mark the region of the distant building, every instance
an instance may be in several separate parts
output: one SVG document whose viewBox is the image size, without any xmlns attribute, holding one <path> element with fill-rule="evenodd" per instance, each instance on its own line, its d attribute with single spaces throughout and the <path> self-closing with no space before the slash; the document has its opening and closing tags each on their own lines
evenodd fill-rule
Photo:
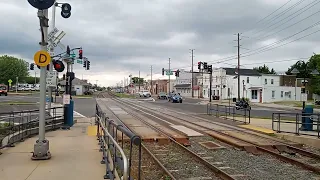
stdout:
<svg viewBox="0 0 320 180">
<path fill-rule="evenodd" d="M 72 82 L 72 90 L 71 90 L 73 95 L 81 95 L 85 94 L 83 93 L 90 90 L 88 89 L 90 89 L 92 85 L 91 84 L 86 81 L 88 80 L 82 80 L 78 78 L 75 78 Z M 64 80 L 60 81 L 59 82 L 60 91 L 64 92 L 65 90 L 66 81 Z"/>
</svg>

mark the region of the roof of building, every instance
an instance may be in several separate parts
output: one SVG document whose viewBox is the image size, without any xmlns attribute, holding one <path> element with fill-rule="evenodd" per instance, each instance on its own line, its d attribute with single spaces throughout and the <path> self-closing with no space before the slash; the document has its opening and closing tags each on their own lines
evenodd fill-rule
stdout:
<svg viewBox="0 0 320 180">
<path fill-rule="evenodd" d="M 91 86 L 90 85 L 90 83 L 87 83 L 86 80 L 80 80 L 79 78 L 75 78 L 72 80 L 72 84 L 75 85 Z M 60 81 L 59 80 L 60 85 L 65 85 L 66 83 L 66 81 L 64 80 Z"/>
<path fill-rule="evenodd" d="M 244 69 L 240 68 L 240 75 L 249 76 L 261 76 L 261 75 L 257 70 L 251 69 Z M 238 70 L 235 68 L 224 68 L 222 69 L 226 70 L 226 74 L 229 75 L 237 75 L 236 71 Z"/>
</svg>

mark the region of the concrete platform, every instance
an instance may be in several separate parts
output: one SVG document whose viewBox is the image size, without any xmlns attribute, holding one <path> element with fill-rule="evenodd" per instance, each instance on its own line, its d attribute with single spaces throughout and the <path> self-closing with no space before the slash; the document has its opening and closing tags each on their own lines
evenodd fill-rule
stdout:
<svg viewBox="0 0 320 180">
<path fill-rule="evenodd" d="M 91 120 L 86 118 L 80 120 L 69 130 L 59 130 L 46 133 L 47 138 L 50 142 L 50 149 L 52 156 L 51 160 L 41 161 L 32 161 L 31 158 L 34 144 L 38 137 L 28 139 L 24 142 L 18 143 L 16 147 L 4 149 L 0 158 L 0 180 L 67 180 L 74 179 L 78 180 L 99 179 L 103 179 L 105 172 L 105 166 L 100 164 L 102 154 L 98 150 L 98 146 L 96 138 L 94 134 L 88 135 L 88 129 L 91 125 Z"/>
</svg>

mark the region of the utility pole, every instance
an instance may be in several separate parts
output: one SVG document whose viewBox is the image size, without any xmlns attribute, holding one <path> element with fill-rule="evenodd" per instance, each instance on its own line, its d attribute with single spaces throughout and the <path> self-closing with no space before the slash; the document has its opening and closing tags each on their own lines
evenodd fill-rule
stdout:
<svg viewBox="0 0 320 180">
<path fill-rule="evenodd" d="M 139 77 L 138 81 L 139 87 L 139 93 L 140 91 L 140 69 L 139 72 Z"/>
<path fill-rule="evenodd" d="M 55 1 L 52 7 L 52 17 L 51 22 L 52 20 L 51 29 L 53 31 L 55 27 L 55 21 L 56 5 L 56 0 Z M 52 96 L 52 87 L 49 87 L 48 90 L 48 95 L 50 99 L 48 103 L 48 109 L 49 113 L 51 112 L 51 108 Z M 53 65 L 52 60 L 49 65 L 49 71 L 52 72 L 53 72 Z M 50 49 L 50 54 L 54 54 L 54 48 L 53 45 Z"/>
<path fill-rule="evenodd" d="M 16 78 L 16 94 L 18 90 L 18 75 Z"/>
<path fill-rule="evenodd" d="M 171 68 L 170 70 L 171 62 L 171 58 L 169 58 L 169 71 L 168 69 L 169 73 L 168 72 L 169 76 L 169 81 L 168 85 L 169 89 L 169 94 L 171 92 L 170 88 L 171 84 L 170 78 L 171 74 Z"/>
<path fill-rule="evenodd" d="M 194 49 L 191 49 L 191 59 L 192 63 L 191 64 L 191 68 L 192 76 L 191 85 L 192 99 L 194 96 L 194 92 L 193 88 L 194 84 L 194 77 L 193 68 L 194 64 L 193 66 L 194 54 L 193 56 L 194 52 Z"/>
<path fill-rule="evenodd" d="M 237 44 L 238 54 L 238 68 L 237 66 L 238 72 L 238 101 L 240 101 L 240 33 L 238 33 L 237 35 L 238 39 L 237 37 L 237 42 L 238 46 Z"/>
<path fill-rule="evenodd" d="M 153 88 L 152 77 L 152 72 L 153 74 L 152 70 L 153 72 L 153 68 L 151 64 L 151 83 L 150 81 L 151 87 L 151 94 L 153 94 Z"/>
</svg>

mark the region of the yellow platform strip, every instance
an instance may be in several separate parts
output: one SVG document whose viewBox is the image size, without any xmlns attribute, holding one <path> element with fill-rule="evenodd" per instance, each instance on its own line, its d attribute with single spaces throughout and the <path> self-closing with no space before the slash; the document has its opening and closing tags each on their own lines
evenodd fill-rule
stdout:
<svg viewBox="0 0 320 180">
<path fill-rule="evenodd" d="M 88 126 L 87 129 L 87 135 L 90 136 L 96 136 L 97 134 L 97 126 L 96 125 L 94 126 Z M 101 129 L 100 130 L 100 134 L 104 135 L 103 134 L 103 133 Z"/>
<path fill-rule="evenodd" d="M 273 130 L 261 127 L 250 125 L 238 125 L 241 127 L 248 129 L 257 131 L 267 134 L 274 134 L 275 132 Z"/>
</svg>

